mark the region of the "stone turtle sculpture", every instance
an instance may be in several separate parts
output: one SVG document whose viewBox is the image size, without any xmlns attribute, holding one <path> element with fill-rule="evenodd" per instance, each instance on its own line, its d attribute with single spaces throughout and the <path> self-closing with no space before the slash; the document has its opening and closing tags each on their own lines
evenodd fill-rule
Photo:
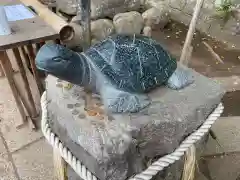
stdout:
<svg viewBox="0 0 240 180">
<path fill-rule="evenodd" d="M 55 44 L 46 44 L 40 49 L 36 57 L 36 64 L 37 68 L 64 80 L 82 87 L 89 88 L 94 92 L 100 94 L 106 110 L 117 113 L 137 112 L 146 107 L 152 102 L 147 95 L 148 92 L 157 87 L 162 85 L 166 85 L 172 89 L 180 89 L 185 87 L 194 81 L 192 76 L 187 69 L 179 65 L 173 57 L 157 42 L 151 38 L 140 35 L 113 35 L 98 43 L 90 47 L 87 51 L 79 53 L 73 51 L 61 45 Z"/>
</svg>

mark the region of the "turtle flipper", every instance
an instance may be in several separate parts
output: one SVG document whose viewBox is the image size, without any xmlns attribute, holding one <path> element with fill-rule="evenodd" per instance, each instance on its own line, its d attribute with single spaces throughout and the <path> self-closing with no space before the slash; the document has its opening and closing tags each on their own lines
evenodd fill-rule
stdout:
<svg viewBox="0 0 240 180">
<path fill-rule="evenodd" d="M 172 75 L 168 80 L 167 82 L 167 86 L 172 89 L 177 90 L 182 89 L 191 84 L 194 82 L 194 78 L 191 72 L 192 71 L 190 71 L 186 68 L 179 64 L 178 63 L 178 67 L 177 68 Z"/>
<path fill-rule="evenodd" d="M 141 94 L 134 94 L 127 92 L 119 90 L 110 85 L 107 85 L 103 87 L 100 93 L 101 93 L 103 103 L 106 109 L 113 113 L 132 113 L 137 112 L 144 108 L 150 104 L 150 100 L 148 96 Z"/>
</svg>

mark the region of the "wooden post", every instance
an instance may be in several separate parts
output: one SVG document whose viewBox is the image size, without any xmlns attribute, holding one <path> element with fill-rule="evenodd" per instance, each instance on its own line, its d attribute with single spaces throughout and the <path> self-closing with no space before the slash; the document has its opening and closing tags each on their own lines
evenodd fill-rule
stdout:
<svg viewBox="0 0 240 180">
<path fill-rule="evenodd" d="M 24 46 L 21 46 L 20 49 L 21 54 L 22 53 L 24 60 L 27 66 L 28 69 L 31 65 L 30 62 L 30 59 L 26 51 Z"/>
<path fill-rule="evenodd" d="M 193 15 L 189 28 L 185 42 L 183 47 L 182 52 L 180 59 L 180 62 L 183 64 L 185 64 L 186 58 L 189 48 L 191 45 L 191 44 L 193 37 L 196 27 L 197 21 L 198 20 L 201 8 L 204 2 L 204 0 L 197 0 L 197 1 Z"/>
<path fill-rule="evenodd" d="M 1 77 L 5 76 L 1 63 L 0 65 L 0 77 Z"/>
<path fill-rule="evenodd" d="M 67 180 L 67 165 L 64 159 L 62 158 L 57 149 L 54 148 L 53 151 L 53 156 L 54 172 L 54 180 Z"/>
<path fill-rule="evenodd" d="M 22 119 L 24 125 L 26 121 L 27 123 L 27 116 L 26 116 L 24 108 L 20 99 L 18 91 L 14 80 L 13 73 L 13 72 L 10 61 L 6 52 L 7 51 L 0 51 L 0 60 L 1 66 L 2 66 L 6 77 L 8 81 L 17 106 L 20 113 Z"/>
<path fill-rule="evenodd" d="M 35 117 L 37 116 L 37 112 L 33 98 L 30 87 L 27 77 L 25 69 L 21 58 L 20 53 L 18 49 L 19 48 L 14 48 L 12 49 L 17 63 L 19 68 L 20 73 L 22 77 L 25 90 L 26 90 L 27 96 L 27 97 L 32 108 L 32 112 L 31 109 L 28 104 L 25 104 L 26 109 L 31 117 Z M 24 96 L 23 99 L 25 99 Z"/>
<path fill-rule="evenodd" d="M 196 149 L 194 145 L 192 145 L 186 153 L 185 156 L 185 160 L 183 172 L 181 180 L 194 180 L 195 173 L 196 161 Z"/>
<path fill-rule="evenodd" d="M 44 89 L 42 84 L 41 83 L 38 73 L 35 63 L 35 56 L 34 51 L 32 45 L 27 45 L 27 48 L 30 60 L 31 67 L 34 75 L 34 77 L 36 81 L 40 95 L 43 93 Z"/>
</svg>

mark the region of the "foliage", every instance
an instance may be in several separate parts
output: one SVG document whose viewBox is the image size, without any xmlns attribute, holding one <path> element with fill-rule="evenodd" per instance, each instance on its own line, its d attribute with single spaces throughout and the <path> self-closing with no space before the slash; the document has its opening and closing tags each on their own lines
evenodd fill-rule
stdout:
<svg viewBox="0 0 240 180">
<path fill-rule="evenodd" d="M 222 0 L 222 2 L 220 6 L 216 8 L 216 17 L 220 18 L 221 19 L 223 23 L 222 25 L 224 26 L 229 20 L 233 15 L 233 11 L 232 9 L 234 5 L 232 1 L 233 0 Z"/>
</svg>

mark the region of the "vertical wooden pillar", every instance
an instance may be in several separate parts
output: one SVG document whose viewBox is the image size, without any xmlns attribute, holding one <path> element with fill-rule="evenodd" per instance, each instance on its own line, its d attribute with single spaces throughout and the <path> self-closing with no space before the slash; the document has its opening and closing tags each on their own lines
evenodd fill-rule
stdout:
<svg viewBox="0 0 240 180">
<path fill-rule="evenodd" d="M 0 77 L 1 77 L 5 76 L 4 71 L 1 64 L 0 65 Z"/>
<path fill-rule="evenodd" d="M 33 98 L 30 87 L 27 77 L 25 69 L 21 58 L 20 53 L 18 49 L 19 48 L 14 48 L 12 49 L 18 66 L 19 68 L 20 73 L 23 80 L 24 87 L 27 94 L 27 97 L 31 107 L 30 109 L 29 104 L 25 104 L 25 106 L 28 112 L 31 117 L 35 117 L 37 116 L 37 112 Z M 26 103 L 28 102 L 25 99 Z"/>
<path fill-rule="evenodd" d="M 67 177 L 67 164 L 63 158 L 62 158 L 57 149 L 53 149 L 53 156 L 54 172 L 54 180 L 65 180 L 69 179 Z"/>
<path fill-rule="evenodd" d="M 35 80 L 38 87 L 38 89 L 41 96 L 42 92 L 43 94 L 44 88 L 39 77 L 39 76 L 35 63 L 35 55 L 34 50 L 32 46 L 33 45 L 27 45 L 27 48 L 30 60 L 31 68 L 32 69 Z"/>
</svg>

